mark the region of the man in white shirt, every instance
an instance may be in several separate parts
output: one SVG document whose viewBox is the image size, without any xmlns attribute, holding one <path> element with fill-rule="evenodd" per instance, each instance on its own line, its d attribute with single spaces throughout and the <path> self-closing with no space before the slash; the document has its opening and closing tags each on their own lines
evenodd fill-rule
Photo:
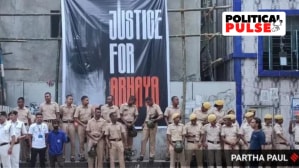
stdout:
<svg viewBox="0 0 299 168">
<path fill-rule="evenodd" d="M 18 117 L 18 112 L 16 111 L 11 111 L 9 114 L 10 121 L 12 126 L 11 127 L 13 130 L 15 134 L 15 143 L 10 160 L 11 162 L 11 166 L 14 168 L 19 168 L 20 152 L 20 141 L 26 138 L 27 132 L 25 124 L 21 121 L 17 119 Z"/>
<path fill-rule="evenodd" d="M 41 168 L 45 168 L 45 163 L 46 145 L 46 140 L 48 133 L 48 128 L 47 124 L 43 123 L 42 124 L 43 118 L 43 117 L 42 113 L 36 113 L 36 123 L 32 124 L 29 129 L 29 133 L 31 141 L 30 140 L 31 152 L 31 156 L 30 167 L 33 168 L 34 168 L 36 163 L 36 158 L 38 154 L 39 156 L 40 166 Z"/>
<path fill-rule="evenodd" d="M 10 122 L 5 119 L 7 119 L 7 115 L 5 111 L 1 111 L 0 114 L 0 159 L 4 168 L 9 168 L 13 167 L 11 165 L 10 159 L 15 141 L 15 134 L 12 128 L 11 129 L 11 124 Z"/>
</svg>

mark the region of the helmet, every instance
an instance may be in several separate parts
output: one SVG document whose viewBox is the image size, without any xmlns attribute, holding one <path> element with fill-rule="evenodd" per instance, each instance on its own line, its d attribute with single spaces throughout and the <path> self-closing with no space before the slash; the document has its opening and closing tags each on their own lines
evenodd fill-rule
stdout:
<svg viewBox="0 0 299 168">
<path fill-rule="evenodd" d="M 155 127 L 155 123 L 151 120 L 147 121 L 147 127 L 150 128 L 154 128 Z"/>
<path fill-rule="evenodd" d="M 128 129 L 128 136 L 131 137 L 136 137 L 137 135 L 137 131 L 134 126 Z"/>
<path fill-rule="evenodd" d="M 88 152 L 88 156 L 93 158 L 97 156 L 96 150 L 95 147 L 92 147 Z"/>
<path fill-rule="evenodd" d="M 182 142 L 178 141 L 177 140 L 174 147 L 174 151 L 177 153 L 181 153 L 182 152 L 184 147 L 183 146 Z"/>
</svg>

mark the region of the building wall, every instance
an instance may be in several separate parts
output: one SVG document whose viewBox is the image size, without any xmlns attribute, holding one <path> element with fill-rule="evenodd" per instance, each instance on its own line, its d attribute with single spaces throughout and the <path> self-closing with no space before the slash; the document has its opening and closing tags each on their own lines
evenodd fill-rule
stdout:
<svg viewBox="0 0 299 168">
<path fill-rule="evenodd" d="M 241 61 L 241 87 L 242 111 L 244 111 L 251 106 L 258 106 L 262 114 L 257 114 L 261 117 L 266 113 L 283 114 L 284 118 L 284 128 L 287 133 L 288 123 L 291 117 L 291 100 L 294 95 L 298 92 L 298 78 L 284 77 L 258 77 L 258 64 L 257 60 L 258 46 L 258 37 L 241 37 L 241 41 L 242 52 L 244 57 Z M 270 9 L 299 10 L 299 0 L 263 0 L 257 1 L 245 0 L 247 1 L 242 1 L 241 8 L 242 11 L 256 11 L 260 9 Z M 235 55 L 238 57 L 243 57 L 240 55 Z M 250 57 L 252 58 L 246 58 L 246 56 Z M 267 101 L 267 94 L 269 99 Z"/>
</svg>

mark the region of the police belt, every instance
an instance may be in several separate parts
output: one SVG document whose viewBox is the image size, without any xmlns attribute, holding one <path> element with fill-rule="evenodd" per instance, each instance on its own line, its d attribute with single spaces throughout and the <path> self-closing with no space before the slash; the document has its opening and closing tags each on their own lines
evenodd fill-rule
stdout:
<svg viewBox="0 0 299 168">
<path fill-rule="evenodd" d="M 295 142 L 295 145 L 299 145 L 299 142 Z"/>
<path fill-rule="evenodd" d="M 61 122 L 65 123 L 73 123 L 75 121 L 71 120 L 68 120 L 64 121 Z"/>
<path fill-rule="evenodd" d="M 3 146 L 9 144 L 8 142 L 4 142 L 6 143 L 1 143 L 0 146 Z"/>
<path fill-rule="evenodd" d="M 52 123 L 55 119 L 52 119 L 48 120 L 43 120 L 43 121 L 48 123 Z"/>
<path fill-rule="evenodd" d="M 284 142 L 278 142 L 280 143 L 277 143 L 277 144 L 288 145 Z"/>
<path fill-rule="evenodd" d="M 266 142 L 265 145 L 271 145 L 273 143 L 269 142 Z"/>
<path fill-rule="evenodd" d="M 109 139 L 109 141 L 121 141 L 123 139 Z"/>
<path fill-rule="evenodd" d="M 189 141 L 187 140 L 188 143 L 199 143 L 199 141 Z"/>
<path fill-rule="evenodd" d="M 219 141 L 213 141 L 207 140 L 207 142 L 214 144 L 219 144 L 221 142 Z"/>
</svg>

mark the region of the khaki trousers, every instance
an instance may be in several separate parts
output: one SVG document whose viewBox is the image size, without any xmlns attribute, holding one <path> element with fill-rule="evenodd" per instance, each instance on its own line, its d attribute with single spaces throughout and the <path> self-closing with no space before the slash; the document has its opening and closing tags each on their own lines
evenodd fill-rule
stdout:
<svg viewBox="0 0 299 168">
<path fill-rule="evenodd" d="M 176 153 L 174 150 L 173 146 L 170 145 L 169 149 L 170 155 L 170 168 L 175 168 L 175 164 L 176 160 L 180 160 L 179 161 L 181 165 L 181 168 L 186 168 L 186 164 L 185 159 L 184 150 L 180 153 Z"/>
<path fill-rule="evenodd" d="M 153 157 L 155 156 L 156 137 L 157 129 L 157 125 L 153 128 L 148 128 L 146 124 L 144 124 L 143 133 L 142 141 L 141 146 L 141 154 L 139 155 L 143 156 L 145 155 L 147 142 L 149 140 L 150 155 L 148 156 Z"/>
<path fill-rule="evenodd" d="M 221 151 L 221 146 L 219 142 L 219 144 L 215 144 L 213 143 L 207 142 L 208 148 L 207 146 L 207 150 L 208 158 L 207 156 L 208 167 L 214 167 L 214 163 L 216 166 L 217 167 L 221 167 L 222 163 L 221 165 L 222 161 L 221 163 L 222 158 Z"/>
<path fill-rule="evenodd" d="M 231 145 L 229 145 L 225 143 L 224 144 L 224 150 L 225 158 L 227 166 L 227 167 L 231 167 L 233 166 L 233 162 L 231 161 L 231 157 L 232 151 L 230 150 L 234 150 L 235 153 L 237 149 L 238 151 L 239 149 L 239 147 L 238 142 L 232 149 Z M 232 139 L 227 141 L 231 142 L 235 142 L 236 140 L 234 139 Z"/>
<path fill-rule="evenodd" d="M 97 156 L 94 158 L 88 157 L 88 168 L 103 168 L 104 154 L 104 146 L 105 142 L 104 139 L 102 139 L 97 142 L 97 149 L 96 147 Z M 90 150 L 92 146 L 94 141 L 89 138 L 88 147 L 88 151 Z"/>
<path fill-rule="evenodd" d="M 85 156 L 85 145 L 84 147 L 85 143 L 86 131 L 86 127 L 82 126 L 83 125 L 78 125 L 78 129 L 79 143 L 80 144 L 79 147 L 80 156 L 83 157 L 81 156 Z"/>
<path fill-rule="evenodd" d="M 126 131 L 126 135 L 125 135 L 127 139 L 127 144 L 125 144 L 126 147 L 130 149 L 132 149 L 133 143 L 133 137 L 128 136 L 128 127 L 125 125 L 123 125 Z M 131 123 L 133 122 L 129 122 L 127 123 Z"/>
<path fill-rule="evenodd" d="M 110 141 L 111 143 L 111 147 L 109 151 L 110 153 L 110 168 L 115 168 L 115 159 L 116 161 L 115 157 L 117 153 L 118 156 L 119 168 L 125 168 L 124 153 L 124 149 L 123 142 L 121 141 Z"/>
<path fill-rule="evenodd" d="M 30 159 L 30 152 L 31 150 L 29 146 L 29 141 L 27 140 L 22 140 L 20 141 L 21 155 L 21 159 L 22 161 L 26 161 L 26 159 Z"/>
<path fill-rule="evenodd" d="M 289 150 L 290 148 L 290 147 L 284 144 L 276 144 L 275 147 L 276 150 Z"/>
<path fill-rule="evenodd" d="M 197 166 L 198 168 L 203 167 L 203 160 L 202 149 L 200 148 L 198 148 L 198 143 L 193 143 L 187 142 L 185 151 L 186 155 L 186 167 L 190 167 L 190 165 L 192 158 L 193 154 L 195 154 L 197 163 Z"/>
<path fill-rule="evenodd" d="M 48 127 L 49 131 L 49 132 L 53 130 L 52 122 L 48 122 L 44 121 L 44 123 L 46 123 Z"/>
<path fill-rule="evenodd" d="M 272 144 L 267 144 L 269 145 L 264 145 L 264 150 L 272 150 L 273 149 Z"/>
<path fill-rule="evenodd" d="M 75 139 L 76 131 L 75 127 L 73 123 L 63 123 L 62 126 L 62 130 L 66 133 L 70 140 L 71 150 L 71 156 L 75 156 Z M 64 156 L 65 154 L 65 149 L 66 147 L 65 146 L 67 145 L 64 145 Z"/>
</svg>

